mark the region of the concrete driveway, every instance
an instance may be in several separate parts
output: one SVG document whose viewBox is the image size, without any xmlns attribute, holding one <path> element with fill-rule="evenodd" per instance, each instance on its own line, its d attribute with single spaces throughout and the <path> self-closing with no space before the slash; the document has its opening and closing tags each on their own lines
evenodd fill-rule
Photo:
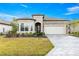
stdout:
<svg viewBox="0 0 79 59">
<path fill-rule="evenodd" d="M 55 48 L 50 51 L 47 55 L 48 56 L 79 56 L 79 38 L 77 37 L 65 35 L 47 35 L 47 36 L 51 42 L 55 45 Z"/>
</svg>

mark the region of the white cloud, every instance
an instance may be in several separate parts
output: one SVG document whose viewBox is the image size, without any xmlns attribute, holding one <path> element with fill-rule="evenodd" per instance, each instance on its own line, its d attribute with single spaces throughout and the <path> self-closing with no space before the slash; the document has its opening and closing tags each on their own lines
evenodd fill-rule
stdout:
<svg viewBox="0 0 79 59">
<path fill-rule="evenodd" d="M 6 13 L 0 13 L 0 19 L 7 20 L 7 21 L 11 21 L 13 17 L 14 18 L 18 18 L 18 16 L 11 15 Z"/>
<path fill-rule="evenodd" d="M 12 21 L 13 18 L 20 18 L 31 17 L 30 13 L 28 12 L 29 13 L 25 13 L 21 14 L 21 13 L 14 15 L 9 14 L 5 13 L 0 13 L 0 19 L 7 20 L 8 21 Z"/>
<path fill-rule="evenodd" d="M 75 7 L 71 7 L 67 8 L 68 12 L 66 13 L 65 14 L 65 15 L 69 15 L 79 13 L 79 6 L 73 6 Z"/>
<path fill-rule="evenodd" d="M 15 16 L 8 14 L 4 13 L 0 13 L 0 17 L 16 17 L 17 19 L 17 16 Z"/>
<path fill-rule="evenodd" d="M 75 6 L 67 9 L 70 11 L 75 11 L 79 10 L 79 6 Z"/>
<path fill-rule="evenodd" d="M 28 8 L 28 6 L 23 4 L 21 4 L 22 7 L 27 8 Z"/>
</svg>

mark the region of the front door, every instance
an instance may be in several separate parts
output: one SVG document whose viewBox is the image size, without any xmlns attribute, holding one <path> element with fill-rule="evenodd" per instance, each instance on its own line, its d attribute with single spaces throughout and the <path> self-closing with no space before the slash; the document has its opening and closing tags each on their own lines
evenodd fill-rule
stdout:
<svg viewBox="0 0 79 59">
<path fill-rule="evenodd" d="M 37 32 L 41 32 L 41 23 L 37 22 L 36 24 L 35 22 L 35 31 Z"/>
</svg>

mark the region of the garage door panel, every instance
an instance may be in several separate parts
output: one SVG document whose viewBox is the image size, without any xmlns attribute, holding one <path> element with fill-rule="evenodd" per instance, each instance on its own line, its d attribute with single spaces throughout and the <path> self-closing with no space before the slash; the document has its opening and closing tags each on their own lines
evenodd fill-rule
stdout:
<svg viewBox="0 0 79 59">
<path fill-rule="evenodd" d="M 44 30 L 45 34 L 66 34 L 66 28 L 64 27 L 44 27 Z"/>
</svg>

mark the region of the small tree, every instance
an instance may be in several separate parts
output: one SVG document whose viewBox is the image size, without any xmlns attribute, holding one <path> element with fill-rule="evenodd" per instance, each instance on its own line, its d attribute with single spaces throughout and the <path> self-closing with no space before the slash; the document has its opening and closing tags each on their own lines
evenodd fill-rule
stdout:
<svg viewBox="0 0 79 59">
<path fill-rule="evenodd" d="M 11 32 L 11 36 L 16 36 L 18 28 L 18 24 L 17 26 L 16 21 L 17 21 L 16 18 L 13 18 L 13 21 L 11 23 L 12 28 Z"/>
<path fill-rule="evenodd" d="M 16 36 L 17 30 L 18 28 L 16 24 L 12 23 L 11 22 L 12 29 L 11 34 L 12 36 Z"/>
<path fill-rule="evenodd" d="M 16 33 L 17 31 L 17 25 L 16 24 L 12 24 L 12 29 L 13 33 Z"/>
</svg>

